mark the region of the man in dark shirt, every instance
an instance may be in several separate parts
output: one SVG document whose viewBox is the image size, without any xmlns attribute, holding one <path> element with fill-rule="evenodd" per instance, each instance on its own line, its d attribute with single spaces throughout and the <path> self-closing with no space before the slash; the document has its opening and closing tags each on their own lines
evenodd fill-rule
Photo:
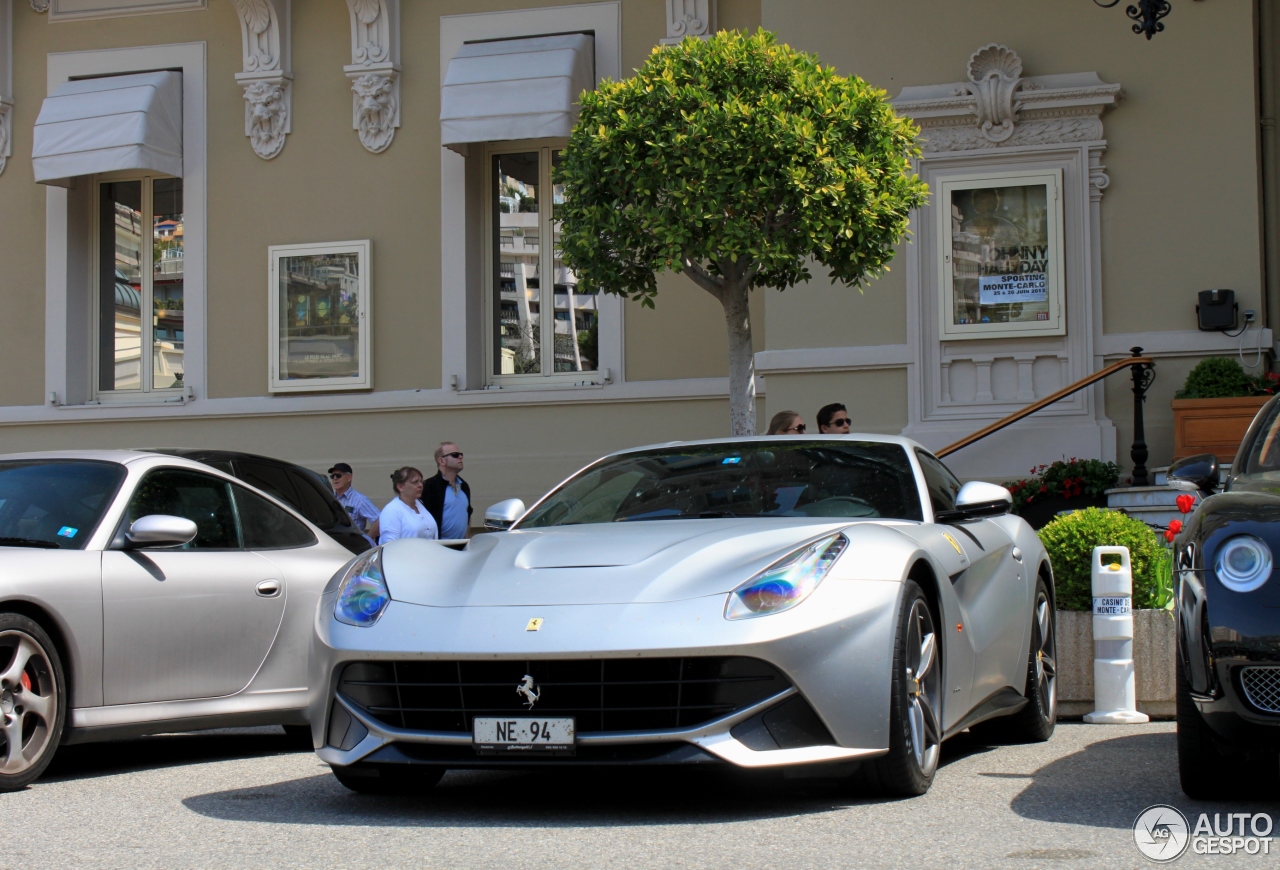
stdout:
<svg viewBox="0 0 1280 870">
<path fill-rule="evenodd" d="M 422 497 L 423 504 L 435 520 L 441 539 L 463 539 L 467 537 L 472 510 L 470 486 L 460 476 L 463 466 L 463 454 L 453 442 L 442 442 L 434 454 L 439 473 L 425 482 Z"/>
</svg>

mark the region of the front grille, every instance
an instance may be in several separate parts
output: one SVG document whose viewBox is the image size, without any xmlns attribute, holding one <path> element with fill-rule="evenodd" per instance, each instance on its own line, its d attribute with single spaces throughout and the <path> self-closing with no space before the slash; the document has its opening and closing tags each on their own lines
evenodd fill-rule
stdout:
<svg viewBox="0 0 1280 870">
<path fill-rule="evenodd" d="M 744 657 L 687 657 L 578 660 L 486 661 L 400 661 L 351 663 L 344 669 L 338 691 L 389 726 L 425 731 L 470 732 L 474 716 L 507 716 L 532 713 L 543 716 L 574 716 L 577 733 L 685 728 L 715 719 L 788 689 L 789 683 L 774 667 L 762 661 Z M 533 678 L 539 698 L 531 710 L 516 690 L 526 675 Z"/>
<path fill-rule="evenodd" d="M 1249 703 L 1260 711 L 1271 713 L 1280 713 L 1280 667 L 1244 667 L 1240 673 L 1241 684 L 1245 696 Z"/>
</svg>

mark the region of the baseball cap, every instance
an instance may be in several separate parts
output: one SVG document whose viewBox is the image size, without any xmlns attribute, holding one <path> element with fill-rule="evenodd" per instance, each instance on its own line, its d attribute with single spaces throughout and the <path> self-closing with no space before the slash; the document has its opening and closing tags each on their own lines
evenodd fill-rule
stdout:
<svg viewBox="0 0 1280 870">
<path fill-rule="evenodd" d="M 351 474 L 353 471 L 352 467 L 348 464 L 344 462 L 338 462 L 328 469 L 328 473 L 338 472 Z"/>
</svg>

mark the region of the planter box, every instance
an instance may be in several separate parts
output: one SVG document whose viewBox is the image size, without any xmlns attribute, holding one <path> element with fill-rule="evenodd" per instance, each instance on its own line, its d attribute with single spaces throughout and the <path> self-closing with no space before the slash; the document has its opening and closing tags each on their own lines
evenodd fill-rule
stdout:
<svg viewBox="0 0 1280 870">
<path fill-rule="evenodd" d="M 1254 416 L 1272 396 L 1205 399 L 1173 399 L 1172 404 L 1174 419 L 1174 460 L 1201 453 L 1214 453 L 1221 464 L 1229 464 L 1233 459 Z"/>
<path fill-rule="evenodd" d="M 1175 714 L 1175 669 L 1176 641 L 1175 622 L 1170 613 L 1162 610 L 1134 610 L 1134 650 L 1137 709 L 1154 719 L 1172 719 Z M 1057 611 L 1058 676 L 1057 691 L 1060 717 L 1077 718 L 1093 711 L 1093 659 L 1092 612 Z"/>
<path fill-rule="evenodd" d="M 1068 499 L 1060 497 L 1049 497 L 1035 500 L 1022 506 L 1018 513 L 1033 529 L 1038 531 L 1054 519 L 1059 513 L 1079 510 L 1091 507 L 1108 507 L 1108 497 L 1104 494 L 1095 497 L 1079 496 Z"/>
</svg>

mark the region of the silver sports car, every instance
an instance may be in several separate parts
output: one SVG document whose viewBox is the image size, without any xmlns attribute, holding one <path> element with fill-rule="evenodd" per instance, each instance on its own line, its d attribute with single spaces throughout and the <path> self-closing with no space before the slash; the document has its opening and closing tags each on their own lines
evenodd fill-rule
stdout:
<svg viewBox="0 0 1280 870">
<path fill-rule="evenodd" d="M 357 791 L 400 791 L 430 786 L 449 768 L 708 763 L 752 768 L 858 762 L 831 766 L 869 789 L 898 794 L 923 794 L 933 781 L 942 740 L 973 725 L 1012 740 L 1047 740 L 1056 722 L 1051 564 L 1035 533 L 1010 511 L 1009 491 L 980 481 L 961 485 L 937 458 L 904 437 L 852 435 L 741 439 L 670 444 L 615 453 L 581 470 L 525 511 L 520 504 L 495 506 L 490 517 L 516 519 L 508 530 L 474 537 L 461 552 L 417 539 L 396 541 L 355 558 L 325 589 L 317 614 L 312 659 L 312 732 L 317 750 L 343 784 Z"/>
<path fill-rule="evenodd" d="M 318 596 L 326 583 L 352 554 L 284 504 L 211 467 L 171 455 L 121 450 L 63 452 L 0 456 L 0 791 L 24 787 L 44 770 L 59 744 L 163 731 L 241 725 L 281 724 L 307 731 L 307 649 Z"/>
</svg>

